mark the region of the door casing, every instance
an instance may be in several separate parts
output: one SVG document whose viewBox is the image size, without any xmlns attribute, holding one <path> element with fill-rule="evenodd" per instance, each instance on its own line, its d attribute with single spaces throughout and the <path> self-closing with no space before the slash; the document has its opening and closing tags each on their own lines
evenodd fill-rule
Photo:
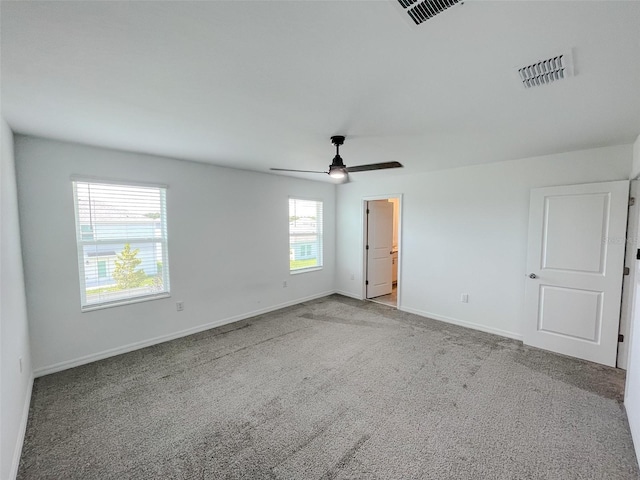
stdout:
<svg viewBox="0 0 640 480">
<path fill-rule="evenodd" d="M 403 207 L 403 193 L 392 194 L 368 196 L 362 197 L 361 212 L 361 230 L 360 234 L 362 242 L 361 246 L 362 256 L 362 277 L 361 294 L 360 299 L 366 300 L 366 292 L 367 258 L 366 246 L 367 238 L 367 220 L 366 216 L 367 202 L 373 200 L 377 200 L 398 199 L 398 270 L 397 293 L 397 303 L 396 307 L 399 311 L 401 306 L 403 250 L 402 233 Z"/>
</svg>

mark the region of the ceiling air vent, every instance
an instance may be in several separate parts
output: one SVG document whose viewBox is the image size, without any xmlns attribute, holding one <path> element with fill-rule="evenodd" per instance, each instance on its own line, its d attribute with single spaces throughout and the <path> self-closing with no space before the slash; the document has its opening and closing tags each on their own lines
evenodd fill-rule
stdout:
<svg viewBox="0 0 640 480">
<path fill-rule="evenodd" d="M 556 81 L 561 80 L 573 75 L 573 59 L 570 51 L 554 56 L 545 60 L 541 60 L 532 64 L 518 69 L 519 76 L 525 88 L 527 88 L 549 84 Z"/>
<path fill-rule="evenodd" d="M 415 0 L 397 0 L 399 4 L 409 16 L 416 25 L 420 25 L 427 20 L 442 12 L 452 6 L 460 2 L 462 0 L 425 0 L 421 1 Z"/>
</svg>

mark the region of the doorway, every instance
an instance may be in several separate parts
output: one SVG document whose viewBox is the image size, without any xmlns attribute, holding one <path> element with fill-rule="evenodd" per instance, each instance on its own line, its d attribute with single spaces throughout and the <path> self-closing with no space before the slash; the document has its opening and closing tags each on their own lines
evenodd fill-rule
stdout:
<svg viewBox="0 0 640 480">
<path fill-rule="evenodd" d="M 363 230 L 364 256 L 364 298 L 371 301 L 387 305 L 395 308 L 399 306 L 400 252 L 400 230 L 401 195 L 396 196 L 370 197 L 364 199 L 364 226 Z"/>
</svg>

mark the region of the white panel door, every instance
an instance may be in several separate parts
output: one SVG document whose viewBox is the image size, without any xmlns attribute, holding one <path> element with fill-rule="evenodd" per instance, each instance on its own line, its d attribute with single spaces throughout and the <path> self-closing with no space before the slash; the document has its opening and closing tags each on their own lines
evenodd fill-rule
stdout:
<svg viewBox="0 0 640 480">
<path fill-rule="evenodd" d="M 612 182 L 532 189 L 530 200 L 529 235 L 525 303 L 524 343 L 537 347 L 611 366 L 616 366 L 622 280 L 623 276 L 629 181 Z"/>
<path fill-rule="evenodd" d="M 393 204 L 385 200 L 367 201 L 367 270 L 366 299 L 392 293 L 392 258 L 393 236 Z"/>
</svg>

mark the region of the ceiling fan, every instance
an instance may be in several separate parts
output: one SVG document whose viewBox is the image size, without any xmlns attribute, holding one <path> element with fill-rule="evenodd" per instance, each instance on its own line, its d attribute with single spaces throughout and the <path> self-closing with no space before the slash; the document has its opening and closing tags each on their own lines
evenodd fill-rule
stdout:
<svg viewBox="0 0 640 480">
<path fill-rule="evenodd" d="M 342 159 L 339 154 L 339 147 L 344 144 L 345 136 L 331 136 L 331 142 L 336 148 L 336 154 L 329 168 L 329 171 L 317 171 L 301 170 L 277 168 L 272 168 L 269 170 L 276 171 L 301 172 L 306 173 L 324 173 L 335 179 L 341 179 L 345 182 L 348 181 L 348 173 L 395 168 L 400 168 L 404 166 L 400 163 L 395 161 L 349 167 L 344 164 Z"/>
</svg>

